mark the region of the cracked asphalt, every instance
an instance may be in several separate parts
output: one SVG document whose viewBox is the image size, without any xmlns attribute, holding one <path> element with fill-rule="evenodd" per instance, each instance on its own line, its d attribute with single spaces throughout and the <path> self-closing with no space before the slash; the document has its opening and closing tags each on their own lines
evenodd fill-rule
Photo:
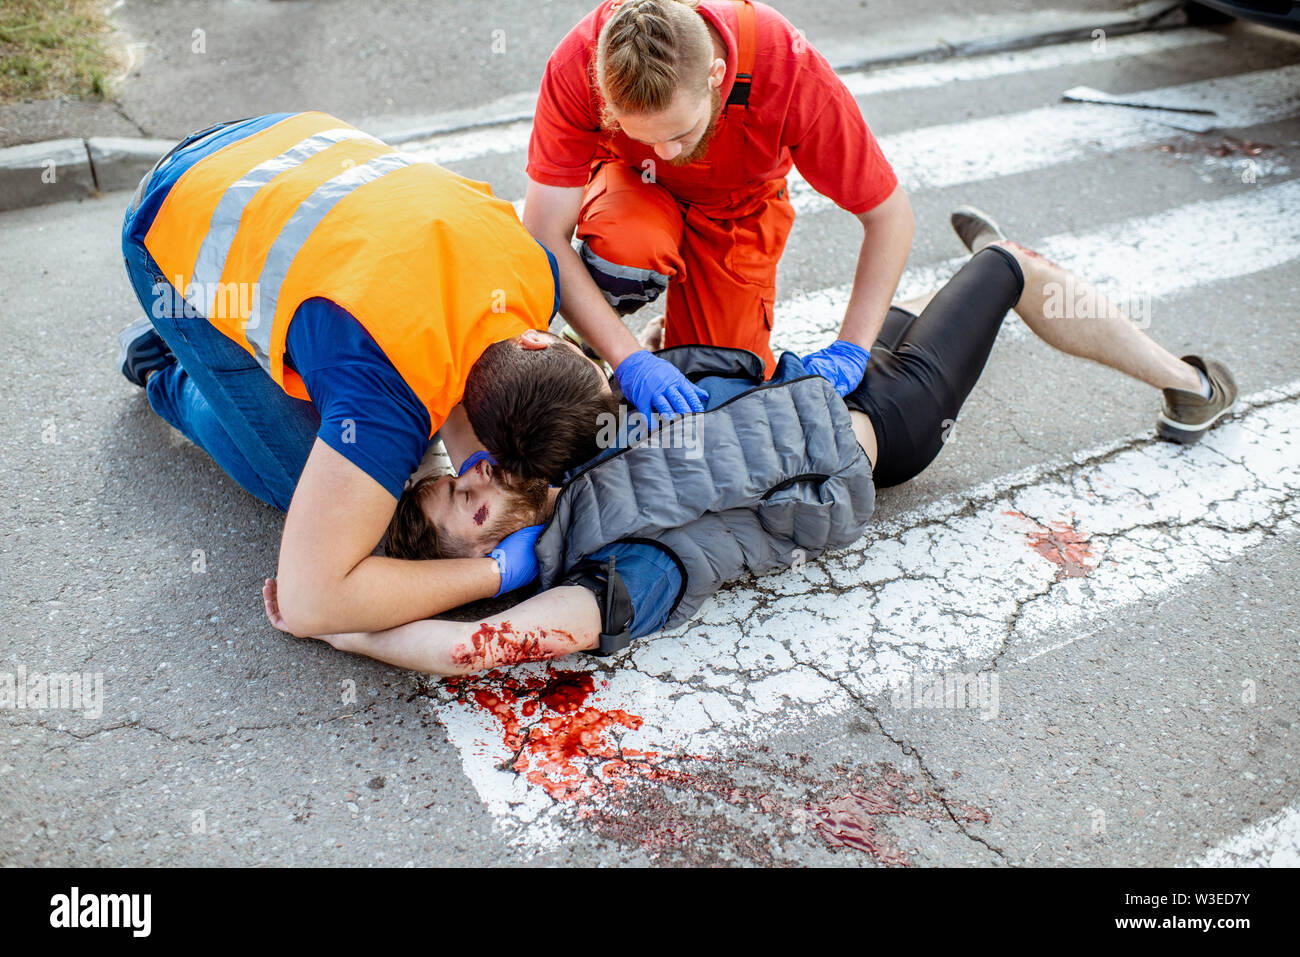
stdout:
<svg viewBox="0 0 1300 957">
<path fill-rule="evenodd" d="M 215 122 L 278 111 L 321 109 L 371 127 L 468 109 L 535 89 L 547 58 L 565 30 L 595 6 L 588 0 L 547 0 L 541 7 L 532 0 L 495 0 L 487 11 L 478 3 L 428 3 L 421 0 L 241 0 L 218 4 L 200 0 L 117 0 L 108 17 L 123 61 L 111 98 L 101 103 L 67 99 L 0 104 L 0 146 L 74 136 L 139 136 L 177 139 Z M 815 0 L 785 0 L 779 7 L 830 55 L 852 58 L 873 47 L 873 33 L 889 38 L 879 49 L 931 42 L 937 37 L 997 36 L 1051 20 L 1052 4 L 1039 0 L 998 0 L 975 12 L 962 0 L 854 0 L 826 3 Z M 1092 0 L 1088 7 L 1099 12 L 1125 8 L 1127 0 Z"/>
<path fill-rule="evenodd" d="M 946 449 L 920 479 L 880 493 L 876 525 L 854 548 L 726 589 L 694 622 L 609 660 L 576 659 L 450 683 L 403 672 L 272 631 L 261 616 L 260 581 L 273 571 L 282 518 L 242 493 L 200 452 L 170 430 L 112 367 L 116 331 L 138 314 L 117 250 L 124 194 L 0 215 L 1 322 L 10 342 L 0 383 L 0 466 L 4 478 L 0 671 L 101 673 L 103 713 L 1 709 L 0 863 L 49 865 L 694 864 L 861 866 L 1183 865 L 1296 802 L 1298 786 L 1297 540 L 1300 245 L 1292 203 L 1300 121 L 1286 110 L 1250 127 L 1197 135 L 1169 129 L 1122 148 L 1043 158 L 1016 140 L 1018 117 L 1052 104 L 1073 84 L 1132 92 L 1288 67 L 1300 60 L 1295 39 L 1237 24 L 1183 46 L 1100 59 L 1009 67 L 926 88 L 923 67 L 859 102 L 888 153 L 915 130 L 1005 116 L 1006 169 L 965 179 L 939 173 L 964 162 L 960 138 L 923 173 L 947 184 L 912 191 L 918 231 L 904 286 L 930 276 L 961 252 L 946 213 L 963 201 L 989 209 L 1015 238 L 1120 285 L 1155 276 L 1150 332 L 1175 351 L 1218 355 L 1232 366 L 1246 398 L 1236 416 L 1191 450 L 1153 440 L 1158 397 L 1104 369 L 1049 352 L 1011 317 Z M 852 218 L 831 208 L 802 212 L 782 265 L 776 335 L 800 342 L 828 334 L 856 251 Z M 516 200 L 523 192 L 521 153 L 462 150 L 452 165 Z M 852 4 L 798 6 L 796 22 L 849 48 L 866 30 Z M 478 86 L 458 78 L 437 108 L 462 108 L 521 91 L 536 70 L 517 65 Z M 998 677 L 990 707 L 943 707 L 924 697 L 942 675 Z M 142 61 L 133 115 L 155 102 L 159 117 L 137 119 L 151 133 L 174 135 L 156 88 L 168 55 Z M 331 91 L 348 118 L 414 111 L 428 91 L 390 111 L 361 85 Z M 557 3 L 520 58 L 539 67 L 570 15 Z M 284 108 L 248 96 L 241 79 L 213 100 L 220 115 Z M 373 90 L 387 90 L 407 59 L 374 55 Z M 341 8 L 287 3 L 288 17 L 323 9 L 322 35 L 338 36 Z M 1206 208 L 1194 241 L 1168 242 L 1170 210 L 1191 223 Z M 249 77 L 272 62 L 251 52 L 231 73 Z M 121 16 L 141 31 L 150 9 L 128 0 Z M 903 5 L 883 5 L 882 24 L 905 23 Z M 155 44 L 186 23 L 157 21 Z M 412 147 L 457 153 L 455 138 Z M 231 17 L 266 17 L 256 2 Z"/>
<path fill-rule="evenodd" d="M 785 753 L 789 761 L 823 753 L 810 742 L 845 736 L 843 722 L 860 731 L 863 712 L 882 730 L 893 716 L 924 717 L 919 726 L 949 728 L 952 711 L 888 691 L 945 671 L 995 677 L 992 701 L 980 702 L 975 726 L 1007 728 L 1020 734 L 1040 702 L 1000 691 L 1024 687 L 1023 665 L 1048 653 L 1082 655 L 1081 645 L 1107 633 L 1097 622 L 1116 608 L 1154 601 L 1264 543 L 1287 542 L 1295 535 L 1297 474 L 1288 417 L 1298 403 L 1295 392 L 1262 397 L 1241 414 L 1234 434 L 1224 430 L 1192 453 L 1195 471 L 1188 476 L 1183 452 L 1141 437 L 1051 472 L 1034 474 L 913 515 L 907 526 L 872 531 L 854 547 L 790 573 L 730 588 L 691 625 L 641 645 L 612 666 L 597 666 L 600 709 L 567 716 L 564 709 L 534 708 L 552 695 L 553 669 L 534 668 L 535 682 L 504 674 L 442 686 L 453 708 L 439 711 L 488 805 L 513 825 L 519 843 L 544 847 L 555 840 L 556 820 L 572 804 L 580 817 L 593 806 L 639 807 L 647 781 L 689 800 L 707 797 L 766 815 L 796 807 L 735 777 L 719 796 L 719 781 L 749 754 L 756 729 L 783 729 L 805 746 Z M 1267 671 L 1243 670 L 1237 682 L 1216 677 L 1213 696 L 1198 699 L 1206 713 L 1226 709 L 1257 738 L 1263 720 L 1280 725 L 1269 758 L 1284 768 L 1289 760 L 1287 705 L 1254 716 L 1261 701 L 1286 702 L 1295 670 L 1273 653 Z M 1055 859 L 1083 864 L 1137 823 L 1125 803 L 1097 800 L 1069 825 L 1087 827 L 1084 855 Z M 1072 793 L 1118 762 L 1104 751 L 1077 750 L 1069 721 L 1046 721 L 1036 735 L 1080 757 L 1054 782 Z M 1024 514 L 1070 502 L 1078 534 L 1047 554 L 1032 547 L 1041 525 Z M 954 781 L 973 773 L 953 754 L 942 766 L 954 773 L 939 786 L 911 737 L 884 734 L 905 756 L 915 751 L 929 795 L 945 807 Z M 590 729 L 610 739 L 590 742 L 585 757 L 571 757 L 546 742 Z M 806 791 L 798 820 L 847 772 L 838 763 L 816 789 Z M 1178 743 L 1186 766 L 1218 754 L 1190 735 Z M 968 800 L 964 804 L 983 813 L 961 832 L 983 841 L 991 805 Z M 994 788 L 1000 806 L 1021 782 L 1009 765 Z M 502 748 L 482 747 L 492 731 L 480 721 L 485 713 L 497 717 L 505 734 Z M 881 754 L 875 757 L 867 781 L 900 771 Z M 769 861 L 802 860 L 802 843 L 791 852 L 774 843 Z M 1140 692 L 1119 685 L 1108 692 L 1132 710 Z M 1278 477 L 1266 468 L 1275 452 L 1292 464 Z M 879 863 L 912 863 L 913 857 L 892 852 L 875 855 Z M 657 854 L 667 853 L 662 828 L 647 837 Z M 671 849 L 699 861 L 698 841 Z M 618 791 L 629 778 L 638 783 L 632 803 Z M 1268 780 L 1287 794 L 1289 770 Z M 767 773 L 781 779 L 789 769 L 767 760 Z M 1198 832 L 1173 858 L 1197 851 Z M 1252 789 L 1259 772 L 1242 770 Z M 807 727 L 810 740 L 792 732 L 795 725 Z M 1086 694 L 1102 693 L 1089 678 Z M 828 726 L 817 714 L 837 715 Z"/>
</svg>

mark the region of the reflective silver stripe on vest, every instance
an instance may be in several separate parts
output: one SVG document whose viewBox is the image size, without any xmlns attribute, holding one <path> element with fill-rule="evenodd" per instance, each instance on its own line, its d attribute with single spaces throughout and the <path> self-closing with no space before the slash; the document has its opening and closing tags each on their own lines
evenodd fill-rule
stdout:
<svg viewBox="0 0 1300 957">
<path fill-rule="evenodd" d="M 213 317 L 221 278 L 245 209 L 260 189 L 277 176 L 337 143 L 349 140 L 368 140 L 383 145 L 381 141 L 359 130 L 346 128 L 336 128 L 314 134 L 273 158 L 259 164 L 249 171 L 223 194 L 213 215 L 210 228 L 202 243 L 196 260 L 186 298 L 201 316 Z"/>
<path fill-rule="evenodd" d="M 270 372 L 270 343 L 280 289 L 289 269 L 306 240 L 330 211 L 351 192 L 390 173 L 418 162 L 399 154 L 385 154 L 350 169 L 319 186 L 295 211 L 273 243 L 255 287 L 253 305 L 245 330 L 254 355 L 262 366 Z"/>
</svg>

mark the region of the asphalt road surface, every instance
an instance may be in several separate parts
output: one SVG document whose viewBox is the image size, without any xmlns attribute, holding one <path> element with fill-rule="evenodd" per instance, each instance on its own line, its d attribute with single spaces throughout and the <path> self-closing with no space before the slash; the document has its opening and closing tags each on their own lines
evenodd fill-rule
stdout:
<svg viewBox="0 0 1300 957">
<path fill-rule="evenodd" d="M 610 659 L 573 658 L 444 683 L 273 632 L 261 615 L 260 582 L 274 570 L 281 516 L 253 500 L 158 418 L 112 367 L 116 331 L 138 314 L 117 250 L 124 194 L 0 215 L 0 321 L 7 334 L 0 402 L 4 495 L 0 674 L 81 673 L 102 679 L 102 707 L 2 709 L 0 864 L 472 864 L 1143 865 L 1300 863 L 1297 503 L 1300 490 L 1300 150 L 1300 37 L 1240 25 L 1171 30 L 844 75 L 912 199 L 918 229 L 900 297 L 937 285 L 964 261 L 946 215 L 961 202 L 989 209 L 1014 237 L 1099 284 L 1172 350 L 1220 357 L 1234 369 L 1244 397 L 1236 415 L 1191 449 L 1155 440 L 1159 395 L 1106 369 L 1053 353 L 1010 314 L 985 372 L 937 462 L 911 484 L 880 492 L 874 528 L 853 548 L 724 589 L 693 622 Z M 799 216 L 782 264 L 774 340 L 796 350 L 830 342 L 842 314 L 860 235 L 857 223 L 795 178 L 790 186 Z M 446 135 L 408 148 L 522 198 L 527 121 Z M 1081 85 L 1217 111 L 1214 131 L 1190 133 L 1145 110 L 1061 101 L 1061 91 Z"/>
</svg>

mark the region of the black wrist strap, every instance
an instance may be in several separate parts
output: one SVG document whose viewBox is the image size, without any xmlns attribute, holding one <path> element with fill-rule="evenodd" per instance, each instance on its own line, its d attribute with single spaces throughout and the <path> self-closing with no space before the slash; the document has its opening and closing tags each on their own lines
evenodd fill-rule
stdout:
<svg viewBox="0 0 1300 957">
<path fill-rule="evenodd" d="M 617 572 L 614 556 L 602 561 L 587 559 L 578 565 L 561 581 L 560 585 L 578 585 L 589 588 L 593 593 L 601 610 L 602 632 L 599 639 L 599 648 L 589 651 L 595 656 L 611 656 L 631 644 L 630 626 L 634 610 L 625 583 Z"/>
</svg>

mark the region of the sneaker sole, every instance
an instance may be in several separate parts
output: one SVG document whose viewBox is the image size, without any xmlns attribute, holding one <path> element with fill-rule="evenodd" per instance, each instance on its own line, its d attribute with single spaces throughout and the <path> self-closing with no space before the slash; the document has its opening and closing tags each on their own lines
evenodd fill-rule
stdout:
<svg viewBox="0 0 1300 957">
<path fill-rule="evenodd" d="M 950 225 L 968 251 L 973 251 L 966 241 L 957 230 L 956 224 L 952 221 L 954 217 L 959 216 L 986 224 L 991 227 L 998 240 L 1006 240 L 1007 236 L 998 223 L 984 211 L 972 206 L 960 206 L 950 214 Z"/>
<path fill-rule="evenodd" d="M 142 317 L 132 323 L 118 334 L 119 348 L 117 367 L 120 373 L 130 381 L 142 386 L 126 372 L 128 360 L 134 357 L 138 360 L 141 354 L 163 356 L 169 353 L 166 345 L 157 334 L 156 329 L 147 317 Z M 154 347 L 144 350 L 136 350 L 133 357 L 133 350 L 144 333 L 152 333 L 162 344 L 161 350 Z"/>
<path fill-rule="evenodd" d="M 1198 442 L 1209 428 L 1235 409 L 1236 400 L 1205 423 L 1194 427 L 1170 419 L 1162 412 L 1158 415 L 1157 433 L 1160 437 L 1179 444 L 1188 445 Z"/>
</svg>

